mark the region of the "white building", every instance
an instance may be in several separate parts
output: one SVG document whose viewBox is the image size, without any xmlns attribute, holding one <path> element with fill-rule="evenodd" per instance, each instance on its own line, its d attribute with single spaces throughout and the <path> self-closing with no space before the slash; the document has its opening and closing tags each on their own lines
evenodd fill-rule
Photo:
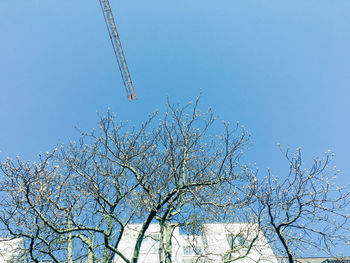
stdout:
<svg viewBox="0 0 350 263">
<path fill-rule="evenodd" d="M 256 224 L 238 223 L 234 223 L 226 224 L 219 223 L 215 224 L 204 224 L 201 235 L 189 235 L 181 234 L 178 227 L 174 228 L 172 236 L 172 262 L 177 263 L 192 263 L 196 262 L 201 263 L 220 263 L 233 261 L 239 263 L 257 262 L 266 263 L 277 263 L 277 260 L 271 248 L 266 239 Z M 158 224 L 151 224 L 141 245 L 139 263 L 159 263 L 160 226 Z M 132 224 L 127 226 L 118 248 L 127 258 L 131 259 L 138 234 L 141 228 L 142 224 Z M 115 263 L 124 262 L 120 258 L 116 258 Z"/>
<path fill-rule="evenodd" d="M 27 262 L 25 254 L 24 244 L 23 239 L 19 238 L 13 239 L 4 238 L 0 238 L 0 263 L 22 263 Z"/>
</svg>

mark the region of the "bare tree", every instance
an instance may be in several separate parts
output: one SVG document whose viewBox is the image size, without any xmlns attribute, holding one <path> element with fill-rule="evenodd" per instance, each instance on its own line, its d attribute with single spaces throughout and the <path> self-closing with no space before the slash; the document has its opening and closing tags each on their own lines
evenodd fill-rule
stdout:
<svg viewBox="0 0 350 263">
<path fill-rule="evenodd" d="M 240 164 L 240 156 L 249 138 L 246 130 L 224 124 L 221 133 L 211 110 L 203 113 L 198 110 L 198 99 L 192 104 L 181 106 L 167 103 L 167 112 L 156 121 L 159 115 L 154 114 L 138 128 L 116 121 L 114 115 L 108 112 L 105 117 L 100 117 L 99 126 L 96 131 L 81 134 L 80 140 L 41 156 L 36 163 L 8 159 L 1 164 L 0 191 L 0 218 L 2 234 L 10 238 L 23 238 L 30 261 L 51 260 L 55 262 L 72 262 L 83 259 L 90 263 L 95 262 L 110 263 L 117 259 L 127 263 L 135 263 L 139 261 L 141 247 L 151 224 L 158 223 L 160 227 L 159 244 L 159 262 L 170 263 L 173 258 L 173 232 L 176 227 L 181 227 L 193 237 L 197 237 L 203 233 L 203 223 L 218 222 L 238 222 L 257 223 L 274 246 L 293 263 L 299 251 L 311 246 L 329 253 L 337 242 L 348 241 L 348 216 L 345 211 L 349 201 L 349 190 L 345 187 L 338 187 L 333 184 L 334 178 L 329 178 L 331 155 L 327 154 L 324 160 L 314 160 L 311 169 L 304 169 L 300 151 L 294 155 L 284 152 L 289 164 L 289 175 L 281 181 L 270 173 L 265 179 L 258 182 L 255 171 L 246 166 Z M 232 262 L 249 255 L 258 240 L 260 231 L 244 232 L 250 241 L 234 246 L 234 240 L 238 240 L 241 233 L 233 233 L 231 246 L 221 255 L 223 262 Z M 134 223 L 141 224 L 131 255 L 120 249 L 126 227 Z M 197 259 L 204 261 L 215 255 L 211 252 L 203 253 Z M 194 247 L 199 239 L 195 238 Z"/>
<path fill-rule="evenodd" d="M 81 238 L 80 241 L 87 241 L 81 236 L 76 236 L 74 231 L 73 223 L 76 217 L 83 218 L 84 211 L 88 203 L 88 199 L 84 196 L 84 192 L 78 187 L 80 178 L 68 171 L 61 169 L 55 159 L 56 149 L 53 154 L 52 152 L 40 157 L 40 162 L 31 164 L 17 160 L 16 162 L 9 160 L 1 166 L 3 173 L 2 184 L 1 188 L 2 194 L 0 219 L 8 234 L 12 237 L 24 238 L 27 244 L 27 247 L 31 260 L 38 262 L 42 259 L 50 259 L 56 262 L 71 262 L 84 256 L 78 249 L 73 258 L 73 244 L 76 243 L 77 238 Z"/>
<path fill-rule="evenodd" d="M 165 231 L 160 250 L 160 262 L 171 262 L 171 234 L 172 224 L 177 221 L 185 222 L 193 212 L 192 208 L 196 206 L 203 210 L 209 198 L 204 193 L 216 193 L 215 200 L 220 202 L 220 191 L 236 182 L 244 180 L 239 171 L 239 157 L 248 139 L 248 135 L 243 129 L 231 128 L 226 124 L 221 135 L 217 133 L 218 127 L 210 110 L 202 114 L 198 109 L 198 99 L 194 103 L 183 106 L 167 104 L 167 112 L 156 122 L 157 114 L 153 114 L 141 127 L 137 128 L 116 121 L 114 115 L 108 112 L 106 116 L 100 118 L 98 130 L 83 134 L 80 140 L 42 156 L 37 163 L 29 163 L 18 160 L 14 161 L 9 159 L 1 165 L 1 197 L 0 219 L 8 236 L 24 238 L 31 260 L 38 262 L 49 258 L 55 262 L 72 262 L 85 257 L 89 262 L 112 262 L 116 257 L 127 263 L 136 263 L 139 258 L 142 242 L 151 223 L 159 222 Z M 132 255 L 127 255 L 118 248 L 126 226 L 131 223 L 141 223 L 142 227 L 137 236 Z"/>
<path fill-rule="evenodd" d="M 281 150 L 289 164 L 289 173 L 284 177 L 274 177 L 269 169 L 267 177 L 259 183 L 256 196 L 257 205 L 255 208 L 255 215 L 266 235 L 279 253 L 288 258 L 289 263 L 295 262 L 296 255 L 305 254 L 310 249 L 318 251 L 322 251 L 328 254 L 332 254 L 333 248 L 339 244 L 344 244 L 349 241 L 349 216 L 347 213 L 350 192 L 348 186 L 337 186 L 336 181 L 336 171 L 328 168 L 333 156 L 329 151 L 323 159 L 314 159 L 310 169 L 305 169 L 300 149 L 297 149 L 296 154 L 291 154 L 287 151 Z"/>
</svg>

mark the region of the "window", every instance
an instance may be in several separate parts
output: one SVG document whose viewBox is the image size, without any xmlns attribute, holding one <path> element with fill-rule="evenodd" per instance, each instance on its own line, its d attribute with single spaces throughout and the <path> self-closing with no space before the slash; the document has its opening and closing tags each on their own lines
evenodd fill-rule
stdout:
<svg viewBox="0 0 350 263">
<path fill-rule="evenodd" d="M 238 247 L 244 247 L 246 244 L 246 239 L 240 234 L 236 235 L 230 234 L 226 236 L 227 241 L 229 246 L 231 250 Z"/>
<path fill-rule="evenodd" d="M 246 244 L 246 240 L 242 235 L 238 235 L 236 238 L 237 240 L 237 244 L 241 246 L 244 246 Z"/>
<path fill-rule="evenodd" d="M 234 248 L 235 240 L 235 236 L 232 234 L 230 234 L 226 236 L 227 240 L 227 241 L 231 250 L 232 249 Z"/>
<path fill-rule="evenodd" d="M 160 241 L 160 234 L 158 233 L 154 233 L 156 234 L 151 234 L 149 237 L 154 240 L 156 241 Z"/>
<path fill-rule="evenodd" d="M 186 246 L 184 247 L 183 248 L 183 255 L 190 256 L 197 255 L 201 255 L 202 253 L 202 247 L 196 246 Z"/>
<path fill-rule="evenodd" d="M 186 255 L 192 255 L 193 254 L 193 250 L 191 246 L 185 246 L 183 249 L 183 254 Z"/>
</svg>

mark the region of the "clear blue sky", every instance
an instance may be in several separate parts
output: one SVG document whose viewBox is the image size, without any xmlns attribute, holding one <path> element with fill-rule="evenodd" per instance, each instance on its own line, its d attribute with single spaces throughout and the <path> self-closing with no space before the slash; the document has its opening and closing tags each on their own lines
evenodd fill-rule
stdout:
<svg viewBox="0 0 350 263">
<path fill-rule="evenodd" d="M 349 152 L 350 146 L 350 0 L 223 0 L 219 1 L 157 0 L 110 0 L 117 23 L 138 99 L 134 104 L 127 101 L 121 79 L 99 5 L 98 0 L 0 0 L 0 158 L 20 156 L 25 159 L 34 160 L 37 153 L 51 150 L 54 146 L 77 138 L 76 125 L 85 131 L 96 127 L 97 116 L 95 111 L 105 112 L 108 107 L 122 120 L 131 120 L 137 123 L 146 119 L 149 112 L 163 110 L 167 94 L 175 102 L 187 102 L 203 91 L 202 108 L 212 107 L 220 118 L 233 123 L 239 121 L 252 133 L 253 143 L 247 156 L 260 167 L 262 172 L 268 167 L 278 172 L 288 168 L 277 148 L 276 143 L 293 148 L 301 146 L 307 160 L 321 155 L 329 149 L 337 153 L 334 163 L 342 172 L 339 183 L 348 184 L 350 176 Z"/>
</svg>

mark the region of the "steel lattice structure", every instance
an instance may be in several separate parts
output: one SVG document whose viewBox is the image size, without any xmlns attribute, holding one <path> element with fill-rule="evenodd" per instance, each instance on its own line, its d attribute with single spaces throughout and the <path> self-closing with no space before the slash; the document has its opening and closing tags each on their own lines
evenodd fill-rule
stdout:
<svg viewBox="0 0 350 263">
<path fill-rule="evenodd" d="M 110 5 L 109 0 L 99 0 L 107 27 L 108 31 L 113 47 L 116 58 L 117 58 L 118 66 L 120 70 L 129 101 L 136 99 L 136 95 L 134 89 L 127 64 L 118 33 L 113 15 L 111 9 Z"/>
</svg>

